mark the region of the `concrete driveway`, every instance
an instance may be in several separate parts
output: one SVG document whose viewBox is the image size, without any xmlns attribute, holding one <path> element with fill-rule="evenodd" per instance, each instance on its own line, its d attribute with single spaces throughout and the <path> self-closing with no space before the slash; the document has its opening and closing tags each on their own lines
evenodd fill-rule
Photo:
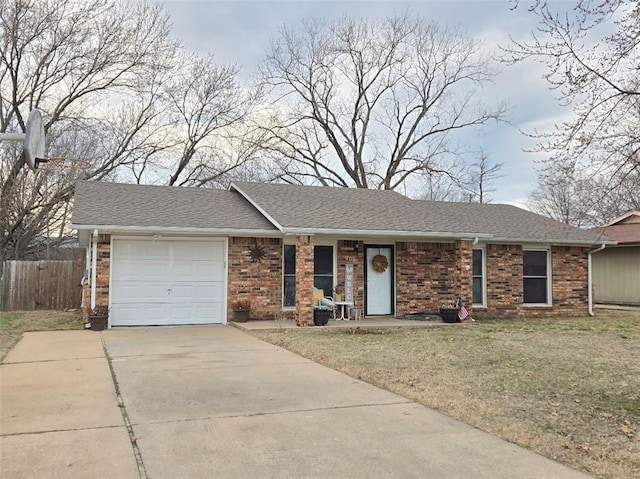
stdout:
<svg viewBox="0 0 640 479">
<path fill-rule="evenodd" d="M 138 470 L 129 438 L 118 403 L 111 372 L 103 350 L 100 334 L 92 331 L 27 332 L 0 366 L 0 477 L 18 479 L 53 478 L 86 479 L 139 478 Z"/>
<path fill-rule="evenodd" d="M 111 362 L 124 407 L 119 426 L 115 417 L 108 416 L 100 431 L 121 432 L 120 437 L 102 438 L 102 463 L 108 463 L 127 446 L 128 470 L 110 477 L 143 479 L 196 478 L 465 478 L 534 478 L 583 479 L 589 477 L 403 398 L 354 379 L 256 339 L 232 327 L 231 326 L 120 329 L 101 333 Z M 118 405 L 114 392 L 110 404 L 99 403 L 94 409 L 110 412 Z M 70 431 L 77 436 L 77 448 L 84 448 L 80 432 L 86 424 Z M 123 421 L 129 421 L 133 443 L 125 434 Z M 78 332 L 90 339 L 100 336 L 94 332 Z M 73 407 L 93 400 L 89 394 Z M 83 387 L 76 383 L 70 387 L 77 393 Z M 90 391 L 92 381 L 87 378 L 87 387 Z M 102 371 L 99 382 L 106 382 Z"/>
</svg>

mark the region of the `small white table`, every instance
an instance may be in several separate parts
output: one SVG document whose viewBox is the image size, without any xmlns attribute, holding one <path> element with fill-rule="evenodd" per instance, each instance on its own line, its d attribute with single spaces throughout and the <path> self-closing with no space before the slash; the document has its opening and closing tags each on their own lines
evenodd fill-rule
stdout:
<svg viewBox="0 0 640 479">
<path fill-rule="evenodd" d="M 334 301 L 334 304 L 338 307 L 340 307 L 340 317 L 336 317 L 336 320 L 350 320 L 348 308 L 353 306 L 354 305 L 353 301 Z M 345 308 L 347 312 L 346 317 L 345 316 Z"/>
</svg>

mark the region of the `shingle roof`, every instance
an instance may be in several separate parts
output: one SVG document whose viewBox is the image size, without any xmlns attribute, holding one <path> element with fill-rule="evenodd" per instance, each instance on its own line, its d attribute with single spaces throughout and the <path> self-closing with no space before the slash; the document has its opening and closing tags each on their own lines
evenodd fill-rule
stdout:
<svg viewBox="0 0 640 479">
<path fill-rule="evenodd" d="M 395 191 L 279 184 L 234 182 L 231 187 L 245 194 L 248 198 L 284 228 L 315 229 L 341 229 L 391 231 L 424 231 L 420 213 L 412 209 L 411 200 Z"/>
<path fill-rule="evenodd" d="M 270 230 L 276 231 L 273 225 L 258 212 L 239 194 L 231 191 L 215 189 L 125 184 L 93 181 L 78 181 L 75 188 L 72 222 L 75 227 L 107 225 L 129 227 L 185 228 L 196 229 Z"/>
<path fill-rule="evenodd" d="M 424 213 L 431 219 L 433 228 L 444 222 L 454 224 L 452 231 L 455 232 L 459 230 L 486 233 L 492 235 L 492 240 L 502 240 L 524 242 L 572 243 L 594 243 L 610 240 L 598 234 L 568 225 L 512 205 L 502 204 L 491 204 L 421 201 L 415 201 L 423 204 Z"/>
<path fill-rule="evenodd" d="M 610 226 L 594 228 L 589 231 L 596 233 L 602 234 L 607 237 L 617 241 L 619 245 L 640 244 L 640 223 L 625 223 L 621 224 L 615 224 Z"/>
<path fill-rule="evenodd" d="M 352 234 L 438 238 L 479 237 L 491 241 L 531 242 L 593 244 L 608 240 L 599 232 L 591 232 L 568 226 L 550 219 L 510 205 L 441 202 L 413 200 L 393 191 L 240 182 L 232 184 L 230 190 L 123 184 L 80 180 L 76 185 L 72 223 L 77 228 L 100 226 L 131 228 L 170 228 L 272 232 L 294 233 L 304 231 L 340 235 Z"/>
<path fill-rule="evenodd" d="M 486 235 L 502 241 L 594 244 L 604 239 L 600 235 L 567 225 L 511 205 L 421 201 L 411 199 L 392 191 L 322 187 L 276 184 L 238 182 L 231 185 L 285 229 L 309 229 L 381 231 L 387 232 L 391 231 L 423 233 L 426 238 L 431 233 L 450 233 L 454 236 Z"/>
<path fill-rule="evenodd" d="M 619 224 L 629 224 L 640 223 L 640 210 L 633 210 L 628 212 L 614 219 L 605 225 L 603 227 L 611 226 Z"/>
</svg>

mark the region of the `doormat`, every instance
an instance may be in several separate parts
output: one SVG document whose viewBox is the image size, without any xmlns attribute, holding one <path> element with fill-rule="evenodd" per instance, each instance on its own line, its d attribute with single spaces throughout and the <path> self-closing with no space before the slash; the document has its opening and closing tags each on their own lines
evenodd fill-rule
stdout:
<svg viewBox="0 0 640 479">
<path fill-rule="evenodd" d="M 404 320 L 427 321 L 434 321 L 441 322 L 442 320 L 441 316 L 435 312 L 429 312 L 426 311 L 422 312 L 410 313 L 400 317 L 397 319 Z"/>
</svg>

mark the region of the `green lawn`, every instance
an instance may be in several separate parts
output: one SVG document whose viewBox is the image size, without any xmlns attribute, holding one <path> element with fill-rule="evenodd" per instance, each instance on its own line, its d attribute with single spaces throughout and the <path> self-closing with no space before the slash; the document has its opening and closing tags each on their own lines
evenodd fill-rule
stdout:
<svg viewBox="0 0 640 479">
<path fill-rule="evenodd" d="M 640 313 L 632 312 L 599 311 L 595 318 L 488 320 L 459 327 L 381 330 L 369 332 L 359 329 L 345 330 L 297 330 L 254 334 L 259 337 L 355 377 L 415 400 L 480 428 L 601 478 L 627 479 L 640 476 Z"/>
</svg>

